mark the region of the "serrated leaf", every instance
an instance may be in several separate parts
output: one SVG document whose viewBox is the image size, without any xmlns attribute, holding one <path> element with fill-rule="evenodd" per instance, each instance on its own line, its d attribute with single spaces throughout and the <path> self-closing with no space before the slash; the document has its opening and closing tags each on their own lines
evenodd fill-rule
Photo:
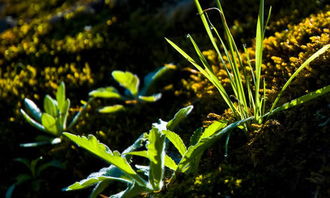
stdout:
<svg viewBox="0 0 330 198">
<path fill-rule="evenodd" d="M 100 98 L 121 98 L 121 96 L 116 88 L 115 88 L 111 86 L 109 87 L 105 87 L 99 88 L 90 92 L 89 91 L 89 96 Z"/>
<path fill-rule="evenodd" d="M 64 82 L 61 82 L 58 88 L 57 87 L 56 98 L 59 110 L 63 113 L 65 110 L 66 95 L 65 92 L 65 86 Z"/>
<path fill-rule="evenodd" d="M 139 82 L 139 78 L 135 75 L 130 72 L 127 71 L 125 72 L 117 70 L 116 70 L 112 72 L 112 74 L 113 78 L 123 87 L 130 91 L 130 92 L 132 95 L 132 96 L 136 97 L 138 93 Z"/>
<path fill-rule="evenodd" d="M 119 111 L 124 110 L 124 106 L 122 105 L 116 104 L 118 105 L 106 106 L 99 109 L 98 110 L 99 113 L 114 113 Z"/>
<path fill-rule="evenodd" d="M 155 94 L 150 96 L 138 96 L 139 100 L 141 100 L 145 102 L 155 102 L 159 100 L 161 98 L 162 94 L 161 93 L 157 93 L 159 94 Z"/>
<path fill-rule="evenodd" d="M 191 105 L 189 106 L 188 106 L 179 110 L 169 122 L 168 122 L 166 127 L 167 129 L 172 131 L 179 123 L 189 115 L 193 108 L 193 106 Z"/>
<path fill-rule="evenodd" d="M 160 132 L 157 128 L 152 128 L 149 133 L 148 140 L 149 142 L 147 146 L 148 157 L 150 161 L 150 165 L 149 182 L 153 188 L 153 190 L 159 190 L 162 188 L 163 184 L 164 167 L 165 159 L 164 161 L 165 155 L 165 135 Z"/>
<path fill-rule="evenodd" d="M 58 112 L 57 109 L 58 111 L 57 103 L 51 96 L 47 95 L 46 95 L 44 99 L 44 109 L 46 113 L 54 117 L 57 117 L 58 116 Z"/>
<path fill-rule="evenodd" d="M 218 131 L 222 129 L 227 126 L 227 122 L 225 121 L 214 121 L 211 125 L 206 128 L 202 134 L 199 139 L 199 141 L 204 138 L 206 138 L 212 135 Z"/>
<path fill-rule="evenodd" d="M 22 109 L 20 109 L 20 111 L 23 116 L 28 123 L 34 127 L 42 131 L 46 131 L 45 127 L 40 124 L 34 120 Z"/>
<path fill-rule="evenodd" d="M 169 139 L 169 140 L 179 152 L 181 155 L 182 157 L 186 151 L 187 150 L 185 145 L 180 136 L 177 134 L 171 131 L 167 130 L 161 132 L 165 134 L 167 139 Z"/>
<path fill-rule="evenodd" d="M 89 151 L 95 155 L 115 166 L 135 180 L 142 185 L 145 185 L 146 182 L 139 176 L 138 176 L 134 170 L 127 161 L 126 158 L 121 156 L 119 152 L 115 151 L 113 152 L 105 145 L 101 143 L 97 140 L 95 136 L 91 135 L 87 137 L 83 136 L 79 136 L 65 132 L 64 135 L 74 142 L 79 146 Z"/>
<path fill-rule="evenodd" d="M 59 134 L 59 131 L 58 131 L 56 123 L 56 119 L 51 115 L 47 113 L 43 113 L 42 116 L 41 121 L 43 122 L 41 122 L 44 127 L 46 130 L 48 132 L 56 136 L 60 135 Z"/>
<path fill-rule="evenodd" d="M 41 117 L 42 113 L 35 103 L 31 100 L 27 98 L 24 99 L 24 104 L 26 108 L 32 117 L 34 119 L 38 122 L 41 122 Z"/>
</svg>

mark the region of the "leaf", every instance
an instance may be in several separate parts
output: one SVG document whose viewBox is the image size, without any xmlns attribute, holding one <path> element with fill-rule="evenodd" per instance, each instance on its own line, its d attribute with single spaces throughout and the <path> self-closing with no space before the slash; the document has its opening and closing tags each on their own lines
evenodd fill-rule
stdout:
<svg viewBox="0 0 330 198">
<path fill-rule="evenodd" d="M 144 77 L 144 81 L 143 85 L 144 85 L 140 92 L 141 95 L 144 95 L 149 94 L 150 91 L 158 80 L 166 74 L 170 70 L 175 68 L 175 66 L 171 65 L 166 65 L 162 67 L 157 69 L 154 71 L 149 73 Z"/>
<path fill-rule="evenodd" d="M 82 189 L 96 184 L 102 181 L 109 180 L 115 180 L 127 183 L 130 183 L 130 181 L 121 178 L 105 176 L 101 176 L 97 177 L 93 177 L 82 180 L 78 182 L 76 182 L 65 189 L 65 191 L 76 190 Z"/>
<path fill-rule="evenodd" d="M 106 182 L 108 181 L 110 184 L 111 180 L 114 180 L 119 181 L 127 183 L 131 183 L 132 181 L 127 175 L 115 166 L 111 165 L 111 166 L 104 168 L 101 169 L 97 172 L 90 174 L 87 178 L 75 183 L 64 189 L 62 190 L 68 191 L 73 190 L 77 190 L 89 187 L 96 184 Z M 92 195 L 97 193 L 96 191 L 92 193 Z"/>
<path fill-rule="evenodd" d="M 126 108 L 122 105 L 117 104 L 117 105 L 108 106 L 100 108 L 98 111 L 100 113 L 114 113 L 125 109 Z"/>
<path fill-rule="evenodd" d="M 191 105 L 189 106 L 188 106 L 179 110 L 174 116 L 167 124 L 166 128 L 171 131 L 174 130 L 177 125 L 184 119 L 189 115 L 193 108 L 193 106 Z"/>
<path fill-rule="evenodd" d="M 11 198 L 13 193 L 16 186 L 16 184 L 12 184 L 7 190 L 5 196 L 5 198 Z"/>
<path fill-rule="evenodd" d="M 126 158 L 121 156 L 119 152 L 115 151 L 113 152 L 105 145 L 101 143 L 97 140 L 95 136 L 91 135 L 87 137 L 83 136 L 76 136 L 76 135 L 65 132 L 63 134 L 78 145 L 79 146 L 89 151 L 95 155 L 108 162 L 112 164 L 124 172 L 132 178 L 142 185 L 145 185 L 146 182 L 139 176 L 138 176 L 134 170 L 127 161 Z"/>
<path fill-rule="evenodd" d="M 58 115 L 58 108 L 56 103 L 57 103 L 51 96 L 47 95 L 46 95 L 44 99 L 44 109 L 46 113 L 54 117 L 57 117 Z"/>
<path fill-rule="evenodd" d="M 184 156 L 181 160 L 178 165 L 178 172 L 183 172 L 183 173 L 192 171 L 194 169 L 198 166 L 200 158 L 204 151 L 210 147 L 224 135 L 228 134 L 229 132 L 238 126 L 244 123 L 253 119 L 253 117 L 249 117 L 249 118 L 238 121 L 231 124 L 219 131 L 217 131 L 212 135 L 208 137 L 202 138 L 197 144 L 190 146 Z"/>
<path fill-rule="evenodd" d="M 46 131 L 45 127 L 40 124 L 34 120 L 22 109 L 20 109 L 20 111 L 23 116 L 28 123 L 34 127 L 42 131 Z"/>
<path fill-rule="evenodd" d="M 199 139 L 199 141 L 212 135 L 216 132 L 222 129 L 227 126 L 227 122 L 225 121 L 214 121 L 211 125 L 206 128 L 202 134 Z"/>
<path fill-rule="evenodd" d="M 283 106 L 278 107 L 271 111 L 266 114 L 265 115 L 265 116 L 269 116 L 275 113 L 291 108 L 299 105 L 304 103 L 321 96 L 330 92 L 330 85 L 323 87 L 317 90 L 300 97 L 293 100 L 289 102 L 282 105 Z"/>
<path fill-rule="evenodd" d="M 58 106 L 59 109 L 61 113 L 65 112 L 66 106 L 65 101 L 66 103 L 65 87 L 65 86 L 64 82 L 61 82 L 59 87 L 57 88 L 56 97 L 57 102 Z"/>
<path fill-rule="evenodd" d="M 61 113 L 58 120 L 59 124 L 59 128 L 61 129 L 59 129 L 62 133 L 62 131 L 66 130 L 67 123 L 68 113 L 69 115 L 70 104 L 70 100 L 68 99 L 67 98 L 62 107 Z"/>
<path fill-rule="evenodd" d="M 164 165 L 165 159 L 164 161 L 165 155 L 165 135 L 164 135 L 156 128 L 152 128 L 149 133 L 148 140 L 149 142 L 147 146 L 148 157 L 150 161 L 150 165 L 149 182 L 153 188 L 154 192 L 161 189 L 163 185 Z"/>
<path fill-rule="evenodd" d="M 159 94 L 155 94 L 150 96 L 138 96 L 139 100 L 141 100 L 145 102 L 155 102 L 159 100 L 161 98 L 162 94 L 161 93 L 157 93 Z"/>
<path fill-rule="evenodd" d="M 175 171 L 177 169 L 177 165 L 172 158 L 167 155 L 165 155 L 165 163 L 164 163 L 166 167 L 168 167 L 170 169 Z M 123 153 L 126 155 L 133 155 L 143 157 L 149 159 L 148 154 L 149 153 L 145 150 L 146 151 L 131 151 L 133 152 Z"/>
<path fill-rule="evenodd" d="M 294 78 L 306 67 L 313 61 L 318 57 L 324 53 L 330 48 L 330 44 L 324 46 L 316 52 L 310 57 L 294 72 L 289 79 L 282 88 L 272 105 L 271 109 L 269 110 L 271 111 L 276 107 L 277 103 L 282 95 L 283 93 L 286 89 L 291 83 Z"/>
<path fill-rule="evenodd" d="M 39 175 L 45 170 L 52 167 L 55 168 L 63 169 L 65 168 L 64 164 L 57 160 L 53 160 L 49 162 L 47 162 L 45 163 L 40 165 L 36 171 L 36 175 Z"/>
<path fill-rule="evenodd" d="M 60 135 L 56 125 L 56 119 L 54 117 L 47 113 L 43 113 L 42 116 L 42 122 L 41 122 L 42 124 L 45 128 L 47 132 L 51 133 L 51 134 L 56 136 Z"/>
<path fill-rule="evenodd" d="M 179 135 L 171 131 L 167 130 L 165 131 L 163 131 L 161 132 L 165 134 L 167 139 L 169 139 L 169 140 L 179 152 L 181 155 L 182 157 L 186 151 L 187 150 L 185 145 Z"/>
<path fill-rule="evenodd" d="M 89 91 L 89 96 L 99 98 L 121 98 L 121 96 L 116 88 L 115 88 L 111 86 L 109 87 L 105 87 L 99 88 L 90 92 Z"/>
<path fill-rule="evenodd" d="M 127 71 L 125 72 L 117 70 L 116 70 L 112 72 L 112 74 L 113 78 L 123 87 L 130 91 L 130 92 L 132 95 L 132 96 L 136 97 L 138 93 L 139 82 L 139 78 L 135 75 L 130 72 Z"/>
<path fill-rule="evenodd" d="M 24 99 L 24 104 L 28 111 L 32 117 L 33 118 L 38 122 L 41 122 L 41 117 L 42 113 L 35 103 L 31 100 L 27 98 Z"/>
</svg>

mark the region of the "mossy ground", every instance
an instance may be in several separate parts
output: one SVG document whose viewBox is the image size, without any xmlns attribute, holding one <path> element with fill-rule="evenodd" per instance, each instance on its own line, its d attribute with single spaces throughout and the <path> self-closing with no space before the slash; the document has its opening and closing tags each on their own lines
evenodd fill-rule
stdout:
<svg viewBox="0 0 330 198">
<path fill-rule="evenodd" d="M 104 167 L 106 163 L 94 157 L 66 141 L 59 146 L 47 146 L 39 148 L 21 148 L 18 144 L 32 141 L 40 133 L 25 123 L 18 110 L 22 107 L 22 101 L 26 96 L 41 105 L 44 94 L 54 94 L 56 88 L 62 80 L 66 82 L 68 93 L 73 105 L 72 112 L 81 105 L 80 100 L 87 100 L 88 92 L 94 88 L 114 84 L 109 75 L 113 69 L 128 70 L 142 76 L 158 67 L 171 62 L 175 63 L 178 69 L 158 86 L 164 97 L 159 102 L 152 104 L 133 105 L 126 111 L 113 115 L 98 114 L 94 109 L 112 102 L 105 100 L 95 100 L 72 131 L 77 134 L 87 134 L 91 133 L 113 149 L 122 150 L 160 118 L 167 120 L 181 107 L 192 103 L 195 107 L 193 113 L 177 131 L 187 142 L 194 130 L 211 120 L 220 118 L 208 113 L 216 113 L 230 119 L 230 114 L 222 114 L 226 108 L 212 86 L 195 71 L 165 43 L 163 37 L 173 38 L 184 46 L 190 47 L 184 40 L 184 35 L 189 32 L 194 34 L 211 62 L 215 71 L 226 83 L 226 78 L 209 47 L 206 37 L 192 4 L 169 13 L 167 9 L 179 1 L 143 1 L 139 3 L 132 0 L 123 2 L 90 0 L 72 1 L 55 0 L 42 2 L 31 0 L 27 1 L 3 1 L 5 6 L 1 13 L 2 17 L 10 16 L 15 19 L 15 23 L 0 34 L 0 121 L 1 183 L 0 192 L 2 196 L 18 174 L 27 172 L 23 165 L 12 160 L 18 157 L 33 159 L 43 155 L 46 160 L 57 159 L 64 163 L 65 169 L 49 169 L 40 176 L 41 188 L 35 191 L 32 183 L 19 185 L 14 193 L 14 197 L 86 197 L 89 191 L 73 192 L 62 192 L 61 189 L 85 177 L 90 173 Z M 328 197 L 330 181 L 329 124 L 330 110 L 328 97 L 324 97 L 274 117 L 263 125 L 246 135 L 239 130 L 235 131 L 230 143 L 229 157 L 225 159 L 223 145 L 221 141 L 205 153 L 197 175 L 180 175 L 160 193 L 154 196 L 161 197 L 291 197 Z M 274 10 L 265 43 L 265 76 L 269 85 L 269 93 L 276 93 L 296 67 L 323 45 L 330 43 L 330 12 L 325 1 L 294 1 L 281 9 L 286 1 L 273 0 L 266 3 L 274 5 Z M 257 0 L 249 1 L 240 0 L 235 2 L 235 6 L 223 5 L 233 31 L 239 42 L 252 46 L 257 6 Z M 310 66 L 294 83 L 287 92 L 283 100 L 289 100 L 325 85 L 329 84 L 329 51 Z M 247 50 L 253 57 L 253 46 Z M 212 6 L 211 1 L 206 1 L 207 6 Z M 246 14 L 242 14 L 241 10 L 247 10 Z M 118 192 L 114 187 L 111 192 Z"/>
</svg>

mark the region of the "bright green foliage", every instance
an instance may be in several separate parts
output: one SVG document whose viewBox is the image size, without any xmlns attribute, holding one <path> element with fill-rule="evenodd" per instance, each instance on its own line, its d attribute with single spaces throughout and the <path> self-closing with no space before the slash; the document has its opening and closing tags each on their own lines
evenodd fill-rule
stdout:
<svg viewBox="0 0 330 198">
<path fill-rule="evenodd" d="M 62 132 L 67 128 L 67 119 L 70 106 L 70 100 L 66 98 L 65 93 L 65 84 L 62 82 L 60 86 L 58 87 L 56 95 L 56 100 L 51 97 L 52 96 L 46 95 L 43 104 L 45 112 L 43 114 L 34 102 L 26 98 L 24 101 L 28 114 L 22 109 L 20 110 L 27 122 L 38 129 L 46 132 L 58 137 L 61 136 Z"/>
<path fill-rule="evenodd" d="M 203 10 L 198 0 L 194 0 L 199 14 L 209 38 L 218 56 L 220 62 L 224 68 L 230 81 L 230 84 L 235 97 L 235 102 L 230 98 L 222 83 L 214 73 L 211 67 L 194 40 L 189 34 L 188 37 L 194 48 L 201 64 L 196 61 L 177 45 L 168 39 L 166 39 L 170 45 L 192 64 L 216 87 L 223 99 L 234 114 L 237 119 L 246 119 L 253 116 L 255 121 L 262 123 L 265 113 L 265 104 L 267 97 L 265 91 L 267 86 L 261 76 L 262 61 L 263 59 L 263 43 L 265 31 L 265 24 L 269 19 L 270 11 L 266 22 L 264 18 L 264 0 L 260 1 L 259 11 L 256 32 L 255 66 L 252 66 L 251 62 L 248 62 L 251 74 L 247 72 L 233 37 L 228 26 L 219 0 L 216 1 L 218 8 Z M 329 49 L 330 45 L 326 45 L 315 53 L 300 66 L 283 87 L 273 104 L 270 110 L 271 112 L 276 106 L 277 102 L 286 88 L 298 74 L 304 68 L 311 62 Z M 209 20 L 206 11 L 212 10 L 214 9 L 219 11 L 221 20 L 225 31 L 224 40 Z M 215 38 L 219 41 L 223 51 L 220 50 Z M 226 54 L 227 60 L 223 59 L 222 53 Z"/>
<path fill-rule="evenodd" d="M 111 87 L 105 87 L 99 88 L 90 92 L 89 95 L 94 98 L 107 98 L 118 99 L 122 100 L 127 103 L 150 102 L 154 102 L 158 101 L 161 97 L 161 93 L 151 94 L 157 81 L 173 67 L 169 66 L 164 66 L 157 70 L 146 75 L 144 79 L 144 86 L 139 90 L 140 84 L 140 79 L 134 74 L 130 72 L 126 71 L 122 71 L 116 70 L 112 72 L 112 76 L 117 83 L 126 89 L 124 94 L 120 94 L 118 90 L 114 87 L 110 86 Z M 108 106 L 99 109 L 99 113 L 113 113 L 124 109 L 123 105 L 119 106 L 117 103 L 116 105 Z"/>
<path fill-rule="evenodd" d="M 70 99 L 66 98 L 65 89 L 65 85 L 63 81 L 58 88 L 56 94 L 56 100 L 50 96 L 46 95 L 43 102 L 43 105 L 45 112 L 41 112 L 41 111 L 33 101 L 25 97 L 24 103 L 26 108 L 26 113 L 22 108 L 20 111 L 27 122 L 36 128 L 47 133 L 57 137 L 56 139 L 52 138 L 45 142 L 45 141 L 33 143 L 22 144 L 21 146 L 25 147 L 36 146 L 42 145 L 48 142 L 48 143 L 53 144 L 57 144 L 61 142 L 61 139 L 57 138 L 62 135 L 63 131 L 67 130 L 73 126 L 76 122 L 81 114 L 81 111 L 76 114 L 68 126 L 67 125 L 67 121 L 69 113 L 70 103 Z"/>
<path fill-rule="evenodd" d="M 98 193 L 102 192 L 111 182 L 109 181 L 120 181 L 127 184 L 127 189 L 124 191 L 112 196 L 113 197 L 132 197 L 144 192 L 148 193 L 161 190 L 163 186 L 163 181 L 165 169 L 165 166 L 174 171 L 178 168 L 176 163 L 165 152 L 165 140 L 168 135 L 174 143 L 175 137 L 180 138 L 177 144 L 183 154 L 185 151 L 185 147 L 181 147 L 183 143 L 180 137 L 169 130 L 172 129 L 190 113 L 192 109 L 192 105 L 178 111 L 172 120 L 168 122 L 160 121 L 159 123 L 155 123 L 149 133 L 141 135 L 135 142 L 135 143 L 126 149 L 125 149 L 121 155 L 118 151 L 112 151 L 105 145 L 99 142 L 92 134 L 87 137 L 79 136 L 66 132 L 62 133 L 78 145 L 111 164 L 110 167 L 101 169 L 99 172 L 93 173 L 87 178 L 68 187 L 64 190 L 76 190 L 88 187 L 92 185 L 96 185 L 92 193 L 91 197 L 96 197 Z M 136 171 L 130 163 L 130 159 L 132 155 L 144 157 L 150 161 L 149 166 L 144 166 L 136 165 L 135 167 L 141 171 Z M 138 173 L 142 171 L 148 177 L 148 181 L 144 180 L 143 176 Z M 135 151 L 143 146 L 146 141 L 148 142 L 145 145 L 146 150 L 140 151 Z"/>
</svg>

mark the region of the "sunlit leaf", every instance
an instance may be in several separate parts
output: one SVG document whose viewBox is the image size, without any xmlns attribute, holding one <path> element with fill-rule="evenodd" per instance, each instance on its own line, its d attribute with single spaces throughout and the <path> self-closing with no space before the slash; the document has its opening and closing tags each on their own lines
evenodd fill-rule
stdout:
<svg viewBox="0 0 330 198">
<path fill-rule="evenodd" d="M 22 109 L 20 109 L 20 111 L 23 116 L 28 123 L 34 127 L 42 131 L 45 131 L 46 130 L 45 127 L 40 124 L 34 120 Z"/>
<path fill-rule="evenodd" d="M 26 108 L 32 117 L 34 119 L 38 122 L 41 122 L 41 117 L 42 113 L 35 103 L 31 100 L 27 98 L 24 99 L 24 104 Z"/>
<path fill-rule="evenodd" d="M 47 95 L 46 95 L 44 99 L 44 109 L 46 113 L 52 115 L 50 116 L 57 117 L 58 115 L 57 107 L 57 103 L 51 96 Z"/>
<path fill-rule="evenodd" d="M 56 97 L 57 102 L 59 110 L 63 113 L 64 111 L 65 113 L 66 105 L 65 106 L 66 99 L 65 90 L 65 86 L 64 82 L 61 82 L 60 86 L 57 88 Z"/>
<path fill-rule="evenodd" d="M 101 143 L 97 140 L 95 136 L 91 135 L 87 137 L 83 136 L 79 136 L 65 132 L 64 135 L 74 142 L 79 146 L 89 151 L 95 155 L 115 166 L 117 167 L 128 175 L 135 180 L 143 185 L 145 184 L 145 181 L 139 176 L 138 176 L 134 170 L 127 161 L 125 157 L 122 157 L 118 151 L 116 151 L 112 152 L 107 146 Z"/>
<path fill-rule="evenodd" d="M 89 91 L 89 96 L 101 98 L 121 98 L 121 96 L 116 88 L 115 88 L 111 86 L 109 87 L 105 87 L 99 88 L 90 92 Z"/>
<path fill-rule="evenodd" d="M 42 116 L 41 121 L 43 122 L 41 122 L 44 127 L 45 127 L 46 131 L 56 136 L 57 136 L 59 132 L 57 128 L 56 121 L 56 119 L 51 115 L 47 113 L 43 113 Z"/>
<path fill-rule="evenodd" d="M 189 115 L 193 108 L 192 104 L 191 106 L 188 106 L 179 110 L 174 116 L 167 124 L 166 128 L 171 131 L 174 130 L 177 125 L 184 119 Z"/>
<path fill-rule="evenodd" d="M 113 113 L 123 110 L 125 107 L 122 105 L 116 104 L 118 105 L 107 106 L 103 107 L 98 110 L 99 113 Z"/>
<path fill-rule="evenodd" d="M 209 137 L 218 131 L 224 128 L 225 126 L 226 128 L 227 122 L 225 121 L 214 121 L 211 125 L 206 128 L 200 137 L 199 140 L 200 141 L 201 139 Z"/>
<path fill-rule="evenodd" d="M 190 146 L 184 156 L 181 160 L 178 165 L 178 171 L 181 172 L 189 172 L 196 168 L 198 166 L 200 158 L 204 151 L 210 147 L 223 136 L 238 126 L 244 123 L 253 119 L 253 117 L 249 117 L 249 118 L 235 122 L 231 124 L 219 131 L 217 131 L 212 135 L 208 137 L 202 138 L 200 140 L 197 144 Z"/>
<path fill-rule="evenodd" d="M 150 96 L 138 96 L 139 99 L 146 102 L 153 102 L 157 101 L 161 98 L 162 94 L 161 93 L 157 93 L 159 94 L 155 94 Z"/>
<path fill-rule="evenodd" d="M 169 140 L 179 152 L 181 155 L 182 157 L 186 151 L 187 150 L 185 145 L 181 138 L 180 137 L 180 136 L 173 132 L 168 130 L 164 131 L 161 132 L 164 133 Z"/>
<path fill-rule="evenodd" d="M 139 82 L 139 78 L 135 75 L 130 72 L 127 71 L 125 72 L 117 70 L 115 71 L 113 71 L 112 74 L 113 77 L 120 85 L 128 90 L 129 90 L 132 95 L 133 96 L 137 96 L 138 92 Z"/>
<path fill-rule="evenodd" d="M 149 133 L 148 140 L 149 142 L 147 146 L 148 157 L 150 161 L 150 166 L 149 181 L 154 190 L 159 190 L 161 189 L 163 185 L 164 165 L 165 159 L 164 161 L 165 155 L 165 135 L 164 135 L 156 128 L 152 128 Z"/>
</svg>

